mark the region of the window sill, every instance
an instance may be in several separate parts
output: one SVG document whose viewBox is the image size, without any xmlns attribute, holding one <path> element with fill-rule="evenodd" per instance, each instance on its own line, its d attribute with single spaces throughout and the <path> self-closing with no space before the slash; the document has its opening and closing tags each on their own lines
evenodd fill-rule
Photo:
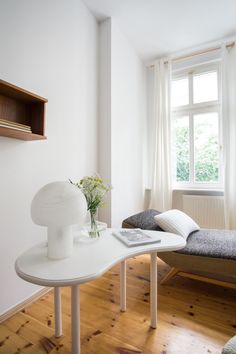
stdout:
<svg viewBox="0 0 236 354">
<path fill-rule="evenodd" d="M 186 187 L 180 186 L 182 187 L 174 187 L 172 188 L 172 192 L 178 191 L 187 192 L 194 192 L 196 194 L 210 194 L 214 195 L 215 194 L 220 195 L 224 195 L 224 189 L 222 188 L 197 188 L 191 187 L 193 188 L 187 187 Z"/>
</svg>

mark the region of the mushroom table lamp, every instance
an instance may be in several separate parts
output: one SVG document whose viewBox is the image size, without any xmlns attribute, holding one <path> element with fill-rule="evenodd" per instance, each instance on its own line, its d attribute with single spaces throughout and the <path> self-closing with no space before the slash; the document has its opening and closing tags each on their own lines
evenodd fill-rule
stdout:
<svg viewBox="0 0 236 354">
<path fill-rule="evenodd" d="M 31 212 L 32 220 L 37 224 L 43 226 L 47 226 L 48 230 L 47 236 L 48 238 L 48 258 L 53 259 L 60 259 L 70 257 L 73 251 L 73 240 L 71 226 L 74 224 L 78 224 L 82 227 L 85 221 L 87 210 L 87 203 L 84 194 L 75 186 L 69 182 L 58 181 L 60 182 L 49 183 L 39 190 L 33 199 L 31 206 Z"/>
</svg>

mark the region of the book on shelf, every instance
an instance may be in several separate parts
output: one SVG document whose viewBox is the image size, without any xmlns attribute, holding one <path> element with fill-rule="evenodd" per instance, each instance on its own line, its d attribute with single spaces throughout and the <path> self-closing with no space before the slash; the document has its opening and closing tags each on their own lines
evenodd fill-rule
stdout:
<svg viewBox="0 0 236 354">
<path fill-rule="evenodd" d="M 13 129 L 16 130 L 29 133 L 32 133 L 31 129 L 27 129 L 18 127 L 11 126 L 0 123 L 0 127 Z"/>
<path fill-rule="evenodd" d="M 114 230 L 112 233 L 113 235 L 127 246 L 130 247 L 135 246 L 148 244 L 161 242 L 161 239 L 156 235 L 151 235 L 144 231 L 140 229 L 121 229 L 117 230 Z"/>
<path fill-rule="evenodd" d="M 0 118 L 0 125 L 4 127 L 15 128 L 21 129 L 26 131 L 30 131 L 31 133 L 31 127 L 28 125 L 23 124 L 16 122 L 10 121 L 3 119 Z"/>
</svg>

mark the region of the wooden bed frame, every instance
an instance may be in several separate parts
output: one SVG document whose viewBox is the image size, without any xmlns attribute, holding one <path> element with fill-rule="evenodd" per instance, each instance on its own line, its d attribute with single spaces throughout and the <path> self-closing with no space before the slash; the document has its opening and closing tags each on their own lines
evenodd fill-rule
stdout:
<svg viewBox="0 0 236 354">
<path fill-rule="evenodd" d="M 177 275 L 187 278 L 204 282 L 216 285 L 227 287 L 232 289 L 236 289 L 236 283 L 231 282 L 217 279 L 211 278 L 207 276 L 185 272 L 173 267 L 172 267 L 166 275 L 162 278 L 160 283 L 162 284 L 162 285 L 167 283 L 170 279 Z"/>
</svg>

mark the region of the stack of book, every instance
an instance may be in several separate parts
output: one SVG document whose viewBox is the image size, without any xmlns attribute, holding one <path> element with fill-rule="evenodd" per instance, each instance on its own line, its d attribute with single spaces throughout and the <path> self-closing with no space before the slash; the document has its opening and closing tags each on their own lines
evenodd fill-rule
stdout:
<svg viewBox="0 0 236 354">
<path fill-rule="evenodd" d="M 140 229 L 118 229 L 120 230 L 115 230 L 111 233 L 127 246 L 130 247 L 134 246 L 143 245 L 161 242 L 161 240 L 159 237 L 157 232 L 155 233 L 152 232 L 148 234 L 148 231 L 143 231 Z"/>
<path fill-rule="evenodd" d="M 31 127 L 27 125 L 25 125 L 20 123 L 7 120 L 3 119 L 0 118 L 0 127 L 9 128 L 17 130 L 24 132 L 32 133 Z"/>
</svg>

